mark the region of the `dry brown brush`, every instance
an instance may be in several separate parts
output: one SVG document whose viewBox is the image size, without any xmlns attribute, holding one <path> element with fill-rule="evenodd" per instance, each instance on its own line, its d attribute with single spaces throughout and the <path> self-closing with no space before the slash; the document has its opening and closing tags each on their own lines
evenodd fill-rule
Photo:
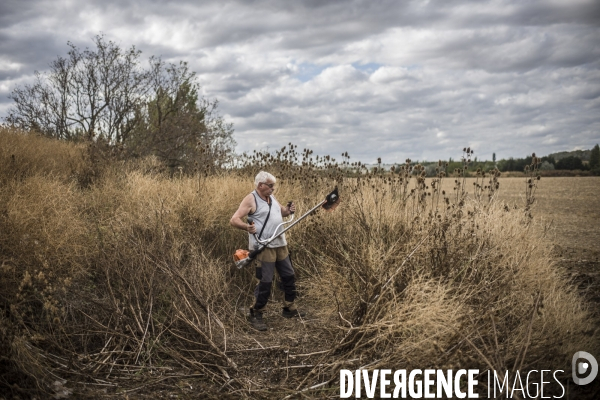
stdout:
<svg viewBox="0 0 600 400">
<path fill-rule="evenodd" d="M 81 187 L 78 174 L 67 163 L 79 161 L 83 172 L 92 166 L 86 155 L 87 148 L 3 130 L 3 161 L 0 212 L 0 297 L 3 311 L 1 319 L 2 387 L 21 395 L 38 391 L 52 393 L 76 382 L 98 389 L 139 386 L 183 376 L 205 377 L 207 382 L 233 390 L 237 383 L 230 376 L 238 367 L 226 354 L 228 329 L 234 325 L 235 313 L 229 312 L 229 297 L 226 290 L 231 280 L 229 272 L 230 250 L 223 245 L 231 242 L 231 231 L 222 229 L 227 223 L 229 210 L 226 204 L 210 199 L 226 197 L 231 188 L 216 177 L 200 182 L 196 179 L 170 179 L 158 173 L 141 173 L 152 161 L 143 163 L 142 168 L 132 168 L 124 163 L 104 168 L 102 178 Z M 235 186 L 235 178 L 226 183 Z M 39 149 L 40 156 L 36 158 L 34 152 Z"/>
<path fill-rule="evenodd" d="M 524 209 L 510 209 L 495 200 L 498 172 L 482 174 L 472 192 L 460 172 L 449 178 L 441 162 L 437 178 L 426 180 L 421 167 L 408 162 L 395 172 L 369 171 L 343 154 L 341 163 L 328 156 L 314 158 L 308 149 L 299 154 L 293 144 L 273 154 L 256 153 L 241 160 L 235 170 L 168 177 L 155 159 L 95 165 L 86 148 L 2 129 L 0 184 L 0 386 L 3 392 L 25 397 L 38 393 L 59 396 L 121 396 L 165 386 L 177 389 L 176 383 L 193 378 L 206 394 L 263 397 L 300 392 L 305 396 L 336 397 L 340 368 L 470 368 L 512 370 L 540 366 L 565 370 L 574 351 L 598 348 L 598 335 L 584 303 L 555 266 L 542 230 Z M 288 351 L 282 380 L 259 380 L 255 364 L 249 365 L 235 352 L 254 351 L 253 362 L 271 362 L 278 356 L 266 349 L 255 351 L 256 336 L 238 310 L 251 304 L 252 271 L 231 271 L 231 252 L 247 245 L 245 235 L 228 227 L 228 221 L 242 197 L 252 189 L 252 175 L 264 167 L 279 177 L 279 201 L 296 200 L 299 212 L 309 209 L 337 184 L 343 201 L 334 213 L 317 213 L 289 234 L 299 278 L 300 302 L 318 317 L 319 351 L 303 353 L 306 365 L 292 365 L 300 356 Z M 307 325 L 305 335 L 316 335 L 314 326 Z M 285 344 L 285 335 L 279 335 L 275 347 Z"/>
</svg>

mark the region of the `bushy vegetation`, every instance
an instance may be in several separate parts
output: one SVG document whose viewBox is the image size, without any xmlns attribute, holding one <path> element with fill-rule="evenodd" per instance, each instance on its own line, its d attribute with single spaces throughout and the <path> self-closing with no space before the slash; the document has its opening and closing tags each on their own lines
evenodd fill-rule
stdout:
<svg viewBox="0 0 600 400">
<path fill-rule="evenodd" d="M 482 161 L 475 158 L 467 165 L 467 169 L 463 171 L 467 176 L 472 177 L 476 176 L 478 171 L 488 173 L 497 169 L 499 172 L 517 172 L 521 173 L 525 172 L 527 166 L 531 165 L 533 160 L 532 155 L 522 158 L 515 158 L 501 159 L 496 162 L 492 161 Z M 538 170 L 546 176 L 551 176 L 555 170 L 568 171 L 590 171 L 589 164 L 583 164 L 580 158 L 572 156 L 561 158 L 558 162 L 552 156 L 545 156 L 537 159 L 539 160 Z M 437 174 L 436 168 L 445 171 L 453 173 L 459 169 L 464 170 L 463 161 L 450 158 L 448 161 L 431 162 L 423 161 L 418 163 L 424 166 L 427 177 L 435 177 Z M 405 164 L 393 165 L 395 171 L 398 171 L 398 167 Z M 390 166 L 383 169 L 391 170 Z M 437 168 L 439 163 L 441 163 L 441 168 Z M 383 168 L 380 166 L 372 168 Z"/>
<path fill-rule="evenodd" d="M 590 171 L 594 175 L 600 174 L 600 151 L 597 144 L 592 150 L 580 150 L 569 152 L 563 152 L 551 154 L 540 158 L 540 169 L 547 171 L 557 170 L 562 171 Z M 498 168 L 501 172 L 516 171 L 524 171 L 526 166 L 530 164 L 532 159 L 529 156 L 524 158 L 512 158 L 499 160 L 497 164 Z"/>
<path fill-rule="evenodd" d="M 194 161 L 217 169 L 230 161 L 235 144 L 232 137 L 233 127 L 220 116 L 217 101 L 199 97 L 200 87 L 194 72 L 190 71 L 186 63 L 172 64 L 166 63 L 159 57 L 150 57 L 148 67 L 141 66 L 141 52 L 134 47 L 125 49 L 101 35 L 94 37 L 95 48 L 80 49 L 70 42 L 68 54 L 51 62 L 49 72 L 37 73 L 34 83 L 14 88 L 10 96 L 14 102 L 5 120 L 11 126 L 57 139 L 101 143 L 112 151 L 128 158 L 154 155 L 173 170 L 179 168 L 192 170 Z"/>
<path fill-rule="evenodd" d="M 591 151 L 590 160 L 589 164 L 590 168 L 595 175 L 600 175 L 600 147 L 597 143 Z"/>
<path fill-rule="evenodd" d="M 447 175 L 441 162 L 434 178 L 426 178 L 425 166 L 408 162 L 393 173 L 380 170 L 370 172 L 343 153 L 340 162 L 329 156 L 313 156 L 310 150 L 299 151 L 292 144 L 273 153 L 255 153 L 240 159 L 235 169 L 168 175 L 164 166 L 153 156 L 132 162 L 93 158 L 88 146 L 52 140 L 3 128 L 0 132 L 0 302 L 1 392 L 25 397 L 34 395 L 128 396 L 164 386 L 177 389 L 182 382 L 191 382 L 207 396 L 268 397 L 298 393 L 321 398 L 338 396 L 340 368 L 434 368 L 527 369 L 542 365 L 547 369 L 566 369 L 575 350 L 598 351 L 597 323 L 566 277 L 556 269 L 542 228 L 531 215 L 540 160 L 533 156 L 525 183 L 527 203 L 520 208 L 507 207 L 497 200 L 499 171 L 477 173 L 474 182 L 464 177 L 472 152 L 466 148 L 460 169 Z M 263 338 L 249 327 L 239 309 L 251 305 L 252 271 L 232 271 L 232 251 L 247 246 L 247 236 L 227 225 L 242 196 L 252 190 L 252 177 L 262 168 L 278 176 L 279 200 L 295 199 L 299 213 L 310 208 L 336 185 L 343 201 L 334 213 L 318 212 L 290 236 L 303 307 L 311 312 L 313 321 L 299 326 L 308 344 L 296 351 L 287 331 L 276 333 L 277 346 L 262 346 Z"/>
</svg>

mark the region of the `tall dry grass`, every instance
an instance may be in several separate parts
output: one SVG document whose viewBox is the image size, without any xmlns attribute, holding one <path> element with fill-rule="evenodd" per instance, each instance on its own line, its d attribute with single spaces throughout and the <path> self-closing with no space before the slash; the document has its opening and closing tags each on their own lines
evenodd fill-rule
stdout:
<svg viewBox="0 0 600 400">
<path fill-rule="evenodd" d="M 597 324 L 570 283 L 555 267 L 542 228 L 522 209 L 507 208 L 496 199 L 482 176 L 480 196 L 468 196 L 463 179 L 439 175 L 435 182 L 422 178 L 418 165 L 393 176 L 387 173 L 349 173 L 347 156 L 342 165 L 329 158 L 312 159 L 308 150 L 298 155 L 293 145 L 272 155 L 256 154 L 234 171 L 224 171 L 217 175 L 167 176 L 154 159 L 101 165 L 88 156 L 88 148 L 2 130 L 4 162 L 28 160 L 0 170 L 0 346 L 3 354 L 0 384 L 5 392 L 23 396 L 68 390 L 83 398 L 105 392 L 117 396 L 184 379 L 203 381 L 206 392 L 248 397 L 276 397 L 327 382 L 328 391 L 305 391 L 303 395 L 321 397 L 334 396 L 340 368 L 444 368 L 517 369 L 540 368 L 569 370 L 571 354 L 583 348 L 598 351 Z M 255 333 L 249 328 L 238 309 L 251 304 L 252 271 L 232 271 L 231 253 L 248 245 L 244 233 L 230 228 L 227 223 L 243 196 L 252 190 L 252 177 L 259 168 L 268 168 L 281 178 L 277 195 L 281 203 L 294 199 L 301 214 L 338 184 L 343 202 L 334 213 L 318 213 L 289 233 L 303 306 L 321 318 L 315 367 L 273 383 L 259 380 L 256 364 L 272 362 L 270 352 L 256 352 L 252 363 L 230 351 L 254 344 Z M 456 179 L 453 193 L 441 192 L 443 179 Z"/>
<path fill-rule="evenodd" d="M 578 295 L 555 267 L 550 248 L 524 214 L 508 212 L 498 203 L 482 211 L 475 202 L 467 201 L 462 218 L 446 215 L 423 220 L 403 221 L 392 201 L 384 201 L 379 216 L 374 220 L 362 214 L 354 200 L 344 206 L 355 211 L 339 212 L 324 228 L 316 224 L 312 228 L 333 239 L 327 248 L 308 240 L 309 232 L 301 241 L 311 243 L 306 250 L 318 268 L 310 275 L 317 276 L 307 284 L 313 298 L 319 298 L 323 312 L 338 316 L 343 336 L 335 351 L 352 359 L 368 353 L 376 362 L 373 367 L 414 367 L 432 366 L 448 368 L 474 364 L 485 367 L 476 349 L 456 344 L 468 339 L 481 351 L 504 355 L 494 366 L 497 370 L 511 368 L 526 345 L 528 349 L 521 368 L 525 369 L 538 365 L 541 358 L 549 368 L 563 369 L 578 347 L 593 348 L 597 347 L 596 322 L 590 319 Z M 572 335 L 574 325 L 579 331 L 576 341 Z M 501 338 L 499 345 L 495 346 L 495 336 Z M 539 297 L 540 305 L 534 307 Z"/>
</svg>

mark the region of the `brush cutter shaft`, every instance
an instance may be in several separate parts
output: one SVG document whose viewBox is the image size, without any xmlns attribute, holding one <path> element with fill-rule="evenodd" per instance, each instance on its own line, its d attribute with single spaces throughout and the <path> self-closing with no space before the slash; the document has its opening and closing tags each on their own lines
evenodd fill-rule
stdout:
<svg viewBox="0 0 600 400">
<path fill-rule="evenodd" d="M 327 201 L 325 200 L 316 206 L 303 215 L 293 223 L 277 234 L 277 231 L 271 238 L 264 240 L 256 240 L 265 247 L 275 239 L 283 234 L 314 211 L 323 205 Z M 293 218 L 292 214 L 292 219 L 281 224 L 277 226 L 276 231 L 281 226 L 288 223 L 292 222 Z"/>
<path fill-rule="evenodd" d="M 241 260 L 235 262 L 238 269 L 240 269 L 251 263 L 267 246 L 271 242 L 278 237 L 283 234 L 291 228 L 327 202 L 327 200 L 324 200 L 303 215 L 292 224 L 286 228 L 282 231 L 276 234 L 267 240 L 263 241 L 259 241 L 260 245 L 258 248 L 250 252 L 247 257 Z M 284 223 L 288 223 L 292 221 L 288 221 Z"/>
<path fill-rule="evenodd" d="M 339 198 L 337 192 L 337 187 L 325 199 L 292 223 L 293 217 L 293 212 L 291 219 L 278 225 L 272 237 L 265 240 L 259 240 L 254 233 L 254 236 L 259 244 L 259 247 L 249 253 L 247 257 L 243 259 L 241 259 L 234 257 L 237 268 L 240 269 L 248 265 L 274 240 L 286 232 L 320 207 L 322 207 L 328 211 L 333 211 L 339 203 Z M 287 227 L 277 234 L 277 230 L 281 226 L 290 223 L 292 224 Z M 291 201 L 288 206 L 291 204 Z"/>
<path fill-rule="evenodd" d="M 283 234 L 284 233 L 295 225 L 301 221 L 310 214 L 317 209 L 327 202 L 327 200 L 324 200 L 324 201 L 320 203 L 303 215 L 292 224 L 283 230 L 279 235 Z"/>
</svg>

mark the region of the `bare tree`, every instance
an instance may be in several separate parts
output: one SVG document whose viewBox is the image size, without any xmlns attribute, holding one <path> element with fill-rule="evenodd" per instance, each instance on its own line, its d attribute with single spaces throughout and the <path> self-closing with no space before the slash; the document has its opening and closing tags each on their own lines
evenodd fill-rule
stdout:
<svg viewBox="0 0 600 400">
<path fill-rule="evenodd" d="M 127 51 L 98 34 L 94 39 L 95 49 L 80 50 L 73 43 L 68 43 L 70 49 L 66 58 L 59 57 L 51 63 L 49 71 L 44 73 L 36 72 L 36 78 L 33 84 L 15 88 L 11 94 L 14 104 L 5 120 L 10 124 L 26 130 L 33 130 L 58 139 L 68 139 L 102 140 L 111 145 L 121 145 L 132 155 L 155 154 L 172 166 L 188 165 L 193 161 L 217 166 L 226 162 L 234 147 L 232 125 L 225 122 L 217 111 L 218 102 L 198 97 L 199 87 L 195 73 L 190 71 L 186 63 L 168 64 L 156 57 L 150 57 L 150 67 L 145 69 L 140 66 L 140 51 L 133 46 Z"/>
<path fill-rule="evenodd" d="M 60 57 L 50 64 L 50 70 L 45 73 L 36 72 L 36 81 L 31 85 L 16 88 L 10 96 L 15 103 L 6 120 L 10 124 L 16 125 L 28 130 L 34 129 L 53 137 L 63 139 L 73 139 L 79 137 L 90 139 L 102 138 L 112 143 L 120 143 L 135 126 L 135 111 L 143 101 L 150 87 L 149 72 L 139 68 L 140 52 L 133 47 L 124 51 L 112 41 L 107 41 L 100 35 L 94 38 L 95 50 L 86 49 L 82 51 L 71 43 L 67 58 Z"/>
</svg>

